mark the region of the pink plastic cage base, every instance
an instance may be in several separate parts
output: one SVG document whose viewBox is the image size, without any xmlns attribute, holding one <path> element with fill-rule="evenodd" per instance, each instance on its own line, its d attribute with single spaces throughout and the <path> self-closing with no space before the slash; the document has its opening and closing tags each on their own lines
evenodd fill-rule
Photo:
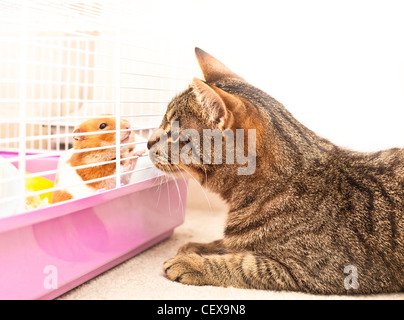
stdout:
<svg viewBox="0 0 404 320">
<path fill-rule="evenodd" d="M 187 188 L 187 181 L 183 179 L 169 180 L 161 184 L 162 178 L 155 176 L 136 183 L 100 193 L 86 198 L 68 201 L 6 218 L 0 219 L 0 299 L 52 299 L 62 294 L 170 236 L 175 228 L 184 222 Z M 51 170 L 57 167 L 58 157 L 51 157 L 46 159 L 27 161 L 27 171 L 34 173 L 44 170 Z M 10 157 L 9 153 L 0 153 L 4 157 Z"/>
</svg>

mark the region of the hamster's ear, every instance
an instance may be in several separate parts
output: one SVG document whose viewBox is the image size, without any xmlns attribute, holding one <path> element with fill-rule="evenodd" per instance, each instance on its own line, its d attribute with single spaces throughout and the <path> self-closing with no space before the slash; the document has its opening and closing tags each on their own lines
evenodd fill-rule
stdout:
<svg viewBox="0 0 404 320">
<path fill-rule="evenodd" d="M 73 139 L 77 141 L 80 140 L 84 140 L 84 136 L 73 136 Z M 82 131 L 80 127 L 76 128 L 73 132 L 74 133 L 82 133 Z"/>
<path fill-rule="evenodd" d="M 233 72 L 228 68 L 221 62 L 206 52 L 201 49 L 196 47 L 195 52 L 196 57 L 206 81 L 206 82 L 210 83 L 216 81 L 227 79 L 236 79 L 244 81 L 245 80 Z"/>
<path fill-rule="evenodd" d="M 194 78 L 192 85 L 194 92 L 199 100 L 202 107 L 205 111 L 211 121 L 216 124 L 218 128 L 222 131 L 230 127 L 234 119 L 230 121 L 230 114 L 238 113 L 240 106 L 241 101 L 236 97 L 213 85 L 208 84 L 201 80 Z"/>
</svg>

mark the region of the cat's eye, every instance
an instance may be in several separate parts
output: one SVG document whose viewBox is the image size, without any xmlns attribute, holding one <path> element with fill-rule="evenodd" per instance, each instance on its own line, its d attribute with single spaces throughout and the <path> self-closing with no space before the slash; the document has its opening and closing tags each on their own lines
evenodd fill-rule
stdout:
<svg viewBox="0 0 404 320">
<path fill-rule="evenodd" d="M 107 125 L 106 123 L 102 123 L 99 125 L 99 129 L 104 129 L 108 126 Z"/>
</svg>

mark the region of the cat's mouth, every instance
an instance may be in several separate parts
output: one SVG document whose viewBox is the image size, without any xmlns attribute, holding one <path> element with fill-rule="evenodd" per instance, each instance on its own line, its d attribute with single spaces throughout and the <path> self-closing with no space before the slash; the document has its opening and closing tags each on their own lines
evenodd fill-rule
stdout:
<svg viewBox="0 0 404 320">
<path fill-rule="evenodd" d="M 182 168 L 177 165 L 173 165 L 163 164 L 158 163 L 153 165 L 157 168 L 162 171 L 170 173 L 181 172 L 186 172 Z"/>
<path fill-rule="evenodd" d="M 154 163 L 154 166 L 158 169 L 164 173 L 169 176 L 177 177 L 181 177 L 183 178 L 187 171 L 179 166 L 179 165 L 166 164 L 158 163 Z"/>
</svg>

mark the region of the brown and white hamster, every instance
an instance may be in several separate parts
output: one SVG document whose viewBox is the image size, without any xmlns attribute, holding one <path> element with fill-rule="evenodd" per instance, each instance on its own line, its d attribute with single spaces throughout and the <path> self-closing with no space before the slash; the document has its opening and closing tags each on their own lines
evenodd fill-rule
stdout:
<svg viewBox="0 0 404 320">
<path fill-rule="evenodd" d="M 54 186 L 58 188 L 66 186 L 65 188 L 54 192 L 52 196 L 52 203 L 73 199 L 80 198 L 95 194 L 99 189 L 113 189 L 116 185 L 116 178 L 114 177 L 86 184 L 83 182 L 116 174 L 116 163 L 97 165 L 99 163 L 114 160 L 116 159 L 116 148 L 112 148 L 74 153 L 74 151 L 90 148 L 112 146 L 116 144 L 116 132 L 102 132 L 116 130 L 116 117 L 107 118 L 91 119 L 80 124 L 73 132 L 78 134 L 74 139 L 73 149 L 71 149 L 61 156 L 58 165 L 58 169 L 63 169 L 92 164 L 95 166 L 85 168 L 58 172 Z M 145 153 L 145 150 L 135 151 L 135 145 L 121 146 L 120 151 L 120 158 L 123 159 L 128 157 L 139 156 Z M 121 160 L 120 171 L 121 174 L 133 170 L 138 159 Z M 135 139 L 135 134 L 131 131 L 120 132 L 120 144 L 134 143 Z M 120 130 L 130 129 L 130 122 L 124 119 L 120 119 Z M 130 179 L 131 173 L 121 175 L 121 183 L 128 184 Z M 94 134 L 84 135 L 79 134 L 94 132 Z"/>
</svg>

